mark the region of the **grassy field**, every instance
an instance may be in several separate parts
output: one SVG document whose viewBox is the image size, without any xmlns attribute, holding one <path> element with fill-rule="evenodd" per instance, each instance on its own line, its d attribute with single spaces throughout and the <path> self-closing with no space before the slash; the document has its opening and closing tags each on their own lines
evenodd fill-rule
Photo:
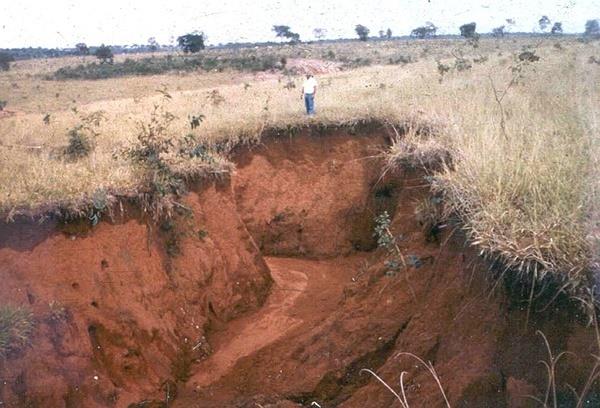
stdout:
<svg viewBox="0 0 600 408">
<path fill-rule="evenodd" d="M 424 158 L 433 151 L 446 151 L 452 158 L 452 166 L 435 173 L 435 185 L 445 193 L 447 209 L 460 216 L 469 235 L 485 254 L 501 258 L 508 265 L 542 278 L 546 272 L 562 278 L 574 294 L 589 286 L 598 246 L 599 178 L 598 110 L 600 105 L 600 65 L 588 62 L 591 56 L 600 56 L 599 42 L 583 43 L 571 38 L 482 39 L 477 49 L 463 40 L 350 42 L 345 44 L 284 46 L 263 49 L 247 49 L 235 55 L 250 56 L 268 52 L 279 57 L 332 59 L 348 66 L 367 65 L 318 76 L 317 118 L 306 119 L 299 95 L 302 78 L 282 71 L 269 73 L 199 72 L 88 81 L 50 81 L 43 78 L 60 67 L 82 63 L 78 58 L 18 62 L 8 73 L 0 73 L 0 97 L 15 114 L 0 119 L 0 210 L 7 216 L 62 207 L 75 208 L 89 202 L 97 191 L 119 194 L 135 193 L 141 186 L 141 169 L 118 152 L 132 145 L 140 133 L 140 123 L 149 123 L 154 104 L 162 104 L 161 113 L 169 112 L 168 138 L 179 140 L 191 133 L 202 143 L 230 146 L 257 140 L 265 129 L 273 127 L 303 126 L 313 122 L 336 125 L 374 119 L 418 130 L 425 125 L 435 130 L 430 135 L 414 132 L 392 149 L 392 162 L 421 152 Z M 60 153 L 68 143 L 68 133 L 92 112 L 100 112 L 95 147 L 90 155 L 77 160 L 65 160 Z M 541 59 L 536 62 L 521 62 L 517 55 L 528 47 Z M 190 129 L 190 116 L 202 114 L 205 120 L 195 130 Z M 401 56 L 410 57 L 411 64 L 389 64 Z M 235 51 L 209 51 L 226 57 Z"/>
</svg>

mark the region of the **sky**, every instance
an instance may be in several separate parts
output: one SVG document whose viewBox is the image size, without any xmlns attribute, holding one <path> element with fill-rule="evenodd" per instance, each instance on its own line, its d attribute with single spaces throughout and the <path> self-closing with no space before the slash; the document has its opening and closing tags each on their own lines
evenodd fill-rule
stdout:
<svg viewBox="0 0 600 408">
<path fill-rule="evenodd" d="M 508 17 L 516 22 L 511 31 L 539 31 L 537 22 L 542 15 L 547 15 L 552 22 L 561 20 L 565 32 L 582 32 L 587 19 L 600 18 L 600 0 L 492 0 L 484 1 L 462 0 L 382 0 L 369 2 L 365 0 L 257 0 L 253 1 L 235 0 L 146 0 L 138 1 L 116 0 L 16 0 L 0 0 L 0 48 L 33 47 L 71 47 L 80 41 L 94 46 L 103 43 L 112 45 L 147 44 L 149 37 L 155 37 L 160 44 L 173 44 L 176 37 L 193 31 L 203 31 L 212 45 L 230 42 L 249 42 L 275 40 L 272 25 L 289 25 L 294 32 L 298 32 L 303 40 L 313 40 L 313 28 L 323 28 L 327 30 L 326 38 L 355 37 L 354 26 L 359 23 L 369 27 L 372 35 L 377 35 L 378 31 L 390 28 L 394 35 L 408 35 L 412 29 L 430 21 L 438 26 L 440 34 L 450 33 L 457 34 L 459 25 L 473 21 L 477 22 L 477 32 L 489 32 L 493 28 L 504 24 Z"/>
</svg>

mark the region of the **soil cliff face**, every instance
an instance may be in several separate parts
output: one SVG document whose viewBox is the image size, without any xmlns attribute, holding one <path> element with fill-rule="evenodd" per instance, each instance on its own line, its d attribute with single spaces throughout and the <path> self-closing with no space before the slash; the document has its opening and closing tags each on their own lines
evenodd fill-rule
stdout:
<svg viewBox="0 0 600 408">
<path fill-rule="evenodd" d="M 271 284 L 270 272 L 237 213 L 230 185 L 202 187 L 187 196 L 184 204 L 192 210 L 175 218 L 175 222 L 161 225 L 140 222 L 141 217 L 132 210 L 112 222 L 102 222 L 90 229 L 89 221 L 80 229 L 51 222 L 42 225 L 21 222 L 0 226 L 1 303 L 30 305 L 38 323 L 30 348 L 0 363 L 0 398 L 5 406 L 86 407 L 126 406 L 132 402 L 174 395 L 177 381 L 186 380 L 193 359 L 210 352 L 204 332 L 214 324 L 219 324 L 263 304 Z"/>
<path fill-rule="evenodd" d="M 238 170 L 234 179 L 234 183 L 239 212 L 253 237 L 265 255 L 319 257 L 343 256 L 357 250 L 364 251 L 374 249 L 377 244 L 373 236 L 374 216 L 385 210 L 393 214 L 396 203 L 395 197 L 398 190 L 398 181 L 381 180 L 381 156 L 389 142 L 386 133 L 380 126 L 350 135 L 344 130 L 319 131 L 314 129 L 307 129 L 298 137 L 283 136 L 267 138 L 264 143 L 251 149 L 240 152 L 235 159 Z"/>
</svg>

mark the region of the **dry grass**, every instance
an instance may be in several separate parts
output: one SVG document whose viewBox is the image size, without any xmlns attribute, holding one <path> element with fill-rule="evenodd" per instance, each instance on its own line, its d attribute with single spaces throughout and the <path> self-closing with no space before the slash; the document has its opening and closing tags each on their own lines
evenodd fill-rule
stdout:
<svg viewBox="0 0 600 408">
<path fill-rule="evenodd" d="M 561 40 L 562 48 L 553 47 L 557 39 L 544 39 L 536 51 L 542 60 L 523 69 L 524 77 L 509 89 L 501 104 L 506 118 L 505 130 L 501 125 L 501 112 L 490 83 L 503 91 L 511 82 L 514 53 L 535 40 L 526 39 L 486 40 L 475 50 L 462 41 L 384 42 L 282 47 L 265 51 L 295 57 L 319 57 L 331 50 L 337 57 L 355 55 L 383 63 L 393 55 L 410 55 L 419 61 L 405 65 L 380 65 L 320 76 L 316 119 L 306 119 L 297 89 L 285 88 L 289 79 L 280 74 L 243 75 L 229 72 L 205 74 L 167 75 L 94 81 L 44 82 L 31 63 L 20 63 L 9 73 L 0 74 L 0 91 L 9 101 L 9 108 L 24 112 L 0 120 L 0 211 L 5 214 L 32 211 L 54 206 L 79 206 L 99 190 L 113 194 L 136 192 L 142 179 L 138 169 L 114 153 L 134 142 L 141 122 L 147 123 L 154 104 L 162 97 L 154 91 L 164 86 L 173 97 L 165 108 L 176 117 L 168 131 L 174 140 L 191 132 L 204 142 L 231 146 L 257 140 L 265 128 L 303 126 L 315 121 L 332 126 L 364 120 L 376 120 L 414 129 L 392 147 L 392 160 L 408 161 L 415 165 L 452 156 L 452 167 L 438 173 L 436 178 L 445 191 L 448 207 L 461 216 L 472 239 L 486 254 L 501 257 L 508 266 L 531 272 L 539 279 L 549 271 L 566 280 L 573 289 L 590 282 L 593 245 L 597 245 L 599 204 L 597 131 L 600 81 L 597 65 L 587 63 L 589 56 L 598 54 L 598 43 L 582 44 L 568 38 Z M 68 131 L 78 125 L 80 114 L 69 110 L 76 106 L 79 112 L 102 111 L 107 120 L 101 124 L 93 153 L 75 162 L 60 161 L 54 152 L 66 145 Z M 440 82 L 437 60 L 449 66 L 455 61 L 452 53 L 471 59 L 489 58 L 465 71 L 450 71 Z M 207 118 L 192 132 L 187 116 L 202 114 Z M 425 125 L 436 130 L 435 135 L 416 131 Z M 49 125 L 43 122 L 46 112 L 50 112 Z M 302 78 L 290 78 L 299 87 Z"/>
<path fill-rule="evenodd" d="M 0 309 L 0 359 L 6 358 L 10 353 L 21 349 L 29 344 L 30 337 L 32 333 L 34 325 L 32 312 L 25 308 L 3 305 Z"/>
</svg>

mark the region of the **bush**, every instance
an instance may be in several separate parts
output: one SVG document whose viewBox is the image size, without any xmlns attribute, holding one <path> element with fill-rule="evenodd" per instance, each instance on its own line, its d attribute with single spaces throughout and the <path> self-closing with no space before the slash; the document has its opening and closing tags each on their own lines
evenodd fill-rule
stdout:
<svg viewBox="0 0 600 408">
<path fill-rule="evenodd" d="M 104 64 L 108 62 L 109 64 L 113 64 L 113 60 L 114 56 L 112 51 L 110 47 L 103 44 L 95 50 L 94 54 L 101 62 L 101 64 Z"/>
<path fill-rule="evenodd" d="M 184 52 L 185 53 L 195 53 L 206 48 L 204 43 L 205 39 L 204 33 L 200 32 L 195 32 L 193 33 L 186 34 L 177 38 L 177 42 Z"/>
<path fill-rule="evenodd" d="M 7 71 L 10 69 L 10 63 L 14 61 L 15 61 L 14 57 L 10 54 L 6 52 L 0 52 L 0 70 Z"/>
<path fill-rule="evenodd" d="M 97 111 L 86 115 L 80 115 L 80 124 L 73 128 L 68 133 L 68 144 L 64 151 L 64 156 L 69 160 L 74 161 L 87 156 L 94 150 L 97 136 L 100 134 L 96 129 L 100 125 L 101 121 L 105 119 L 102 111 Z"/>
<path fill-rule="evenodd" d="M 199 142 L 194 134 L 189 134 L 183 137 L 177 137 L 171 133 L 170 126 L 172 122 L 176 117 L 165 109 L 164 104 L 172 97 L 163 89 L 164 103 L 155 105 L 148 123 L 141 123 L 136 143 L 122 151 L 122 155 L 136 166 L 141 169 L 145 176 L 145 181 L 140 194 L 141 204 L 156 219 L 162 218 L 167 219 L 171 218 L 175 207 L 183 207 L 177 201 L 178 197 L 186 192 L 186 178 L 192 178 L 202 175 L 228 173 L 230 169 L 230 163 L 221 158 L 208 146 Z"/>
<path fill-rule="evenodd" d="M 94 147 L 94 144 L 90 137 L 83 132 L 79 126 L 75 128 L 71 129 L 68 133 L 69 138 L 68 145 L 65 149 L 64 153 L 67 158 L 72 161 L 88 156 L 92 151 Z"/>
<path fill-rule="evenodd" d="M 0 111 L 3 111 L 5 107 L 6 107 L 8 102 L 5 100 L 0 100 Z"/>
<path fill-rule="evenodd" d="M 34 326 L 34 322 L 33 315 L 29 309 L 20 307 L 5 305 L 0 308 L 0 358 L 5 358 L 11 353 L 20 350 L 29 344 L 30 339 Z"/>
<path fill-rule="evenodd" d="M 355 26 L 355 30 L 358 36 L 361 41 L 367 41 L 370 30 L 365 26 L 360 24 L 359 24 Z"/>
<path fill-rule="evenodd" d="M 226 69 L 255 72 L 276 69 L 282 69 L 280 58 L 274 55 L 226 58 L 209 58 L 200 56 L 176 57 L 169 55 L 165 57 L 157 58 L 150 57 L 137 60 L 130 59 L 110 65 L 93 63 L 85 65 L 81 64 L 73 67 L 62 67 L 46 78 L 50 80 L 60 80 L 77 79 L 94 80 L 136 75 L 156 75 L 172 71 L 185 72 L 200 70 L 208 71 L 215 70 L 222 71 Z"/>
<path fill-rule="evenodd" d="M 460 26 L 460 35 L 466 38 L 474 38 L 476 35 L 476 24 L 477 23 L 474 22 L 466 24 Z"/>
<path fill-rule="evenodd" d="M 409 54 L 409 56 L 401 55 L 397 55 L 399 56 L 391 57 L 389 58 L 388 63 L 394 65 L 399 65 L 399 64 L 403 65 L 415 62 Z"/>
</svg>

